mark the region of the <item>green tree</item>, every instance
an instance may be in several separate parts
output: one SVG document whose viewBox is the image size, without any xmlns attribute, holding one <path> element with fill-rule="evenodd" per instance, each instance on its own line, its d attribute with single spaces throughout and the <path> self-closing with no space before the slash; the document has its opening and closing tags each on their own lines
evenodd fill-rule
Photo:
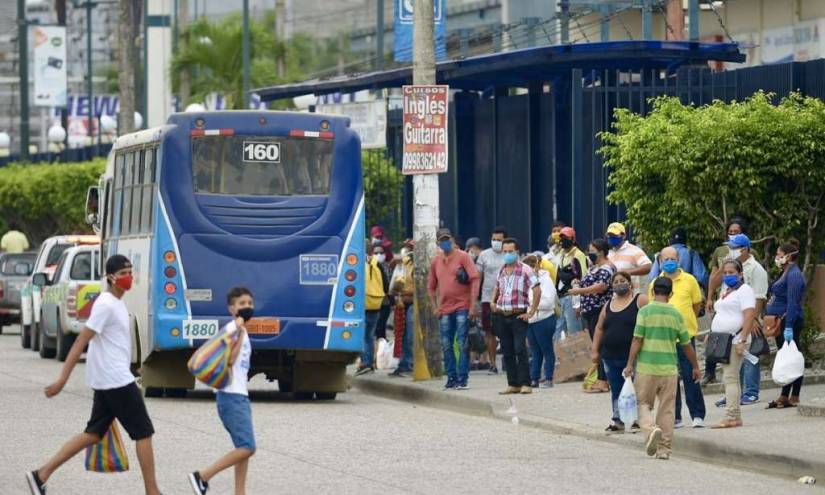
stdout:
<svg viewBox="0 0 825 495">
<path fill-rule="evenodd" d="M 404 181 L 404 177 L 391 158 L 386 156 L 386 150 L 362 150 L 362 159 L 364 180 L 366 219 L 368 229 L 373 225 L 382 225 L 387 231 L 391 238 L 399 242 L 404 234 L 401 228 L 401 215 Z"/>
</svg>

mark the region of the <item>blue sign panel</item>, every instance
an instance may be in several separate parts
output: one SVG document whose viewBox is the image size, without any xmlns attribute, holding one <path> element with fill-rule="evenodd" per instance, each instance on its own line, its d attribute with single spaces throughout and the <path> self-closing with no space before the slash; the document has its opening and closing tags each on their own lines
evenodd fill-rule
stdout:
<svg viewBox="0 0 825 495">
<path fill-rule="evenodd" d="M 411 62 L 413 50 L 413 20 L 414 0 L 395 0 L 394 39 L 394 60 L 398 62 Z M 445 34 L 446 30 L 446 0 L 434 0 L 434 33 L 435 53 L 436 61 L 444 60 L 446 56 Z"/>
<path fill-rule="evenodd" d="M 337 278 L 338 262 L 339 258 L 338 255 L 299 255 L 300 271 L 300 284 L 305 285 L 334 285 Z"/>
</svg>

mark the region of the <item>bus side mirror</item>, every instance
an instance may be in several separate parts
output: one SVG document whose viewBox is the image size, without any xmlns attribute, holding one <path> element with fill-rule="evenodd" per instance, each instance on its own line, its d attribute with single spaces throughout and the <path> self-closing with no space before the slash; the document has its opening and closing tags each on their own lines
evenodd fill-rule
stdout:
<svg viewBox="0 0 825 495">
<path fill-rule="evenodd" d="M 87 223 L 95 227 L 99 227 L 99 204 L 100 188 L 96 186 L 91 186 L 87 191 L 85 216 Z"/>
</svg>

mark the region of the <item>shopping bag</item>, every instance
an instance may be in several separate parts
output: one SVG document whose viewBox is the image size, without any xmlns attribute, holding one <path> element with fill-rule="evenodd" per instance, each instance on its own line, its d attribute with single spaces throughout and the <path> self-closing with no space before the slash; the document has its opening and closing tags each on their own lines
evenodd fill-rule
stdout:
<svg viewBox="0 0 825 495">
<path fill-rule="evenodd" d="M 776 355 L 772 370 L 772 378 L 775 383 L 782 386 L 790 384 L 804 374 L 804 356 L 798 349 L 794 341 L 788 342 L 786 341 Z"/>
<path fill-rule="evenodd" d="M 626 425 L 631 425 L 638 420 L 638 416 L 637 399 L 634 385 L 630 377 L 625 377 L 625 381 L 618 398 L 617 403 L 619 418 Z"/>
<path fill-rule="evenodd" d="M 232 346 L 238 336 L 238 332 L 221 332 L 203 344 L 191 357 L 187 364 L 189 371 L 200 381 L 211 388 L 221 389 L 227 386 L 231 381 L 232 377 L 229 363 Z"/>
<path fill-rule="evenodd" d="M 123 472 L 129 470 L 129 463 L 121 435 L 116 421 L 113 421 L 106 433 L 99 442 L 87 447 L 85 451 L 85 469 L 88 471 L 105 473 Z"/>
<path fill-rule="evenodd" d="M 392 347 L 387 340 L 382 338 L 383 339 L 379 339 L 377 355 L 376 362 L 376 369 L 389 369 L 392 367 L 393 355 L 393 351 Z"/>
<path fill-rule="evenodd" d="M 598 365 L 593 365 L 589 369 L 582 385 L 583 390 L 587 391 L 591 389 L 598 379 Z"/>
</svg>

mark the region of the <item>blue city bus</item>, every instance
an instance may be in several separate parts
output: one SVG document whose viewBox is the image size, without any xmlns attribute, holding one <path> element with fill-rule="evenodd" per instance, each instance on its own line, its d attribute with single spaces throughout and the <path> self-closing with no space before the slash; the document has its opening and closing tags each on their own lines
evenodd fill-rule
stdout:
<svg viewBox="0 0 825 495">
<path fill-rule="evenodd" d="M 87 217 L 101 236 L 102 261 L 112 254 L 123 254 L 134 262 L 134 285 L 124 298 L 131 315 L 134 344 L 133 362 L 147 395 L 179 395 L 195 384 L 185 365 L 192 352 L 230 320 L 225 295 L 232 286 L 246 286 L 254 293 L 255 317 L 247 324 L 253 349 L 250 377 L 263 372 L 269 380 L 278 380 L 279 390 L 328 400 L 346 389 L 346 368 L 362 350 L 364 323 L 364 205 L 359 138 L 345 117 L 305 113 L 264 111 L 226 111 L 172 114 L 166 125 L 118 137 L 109 156 L 105 173 L 87 197 Z"/>
</svg>

